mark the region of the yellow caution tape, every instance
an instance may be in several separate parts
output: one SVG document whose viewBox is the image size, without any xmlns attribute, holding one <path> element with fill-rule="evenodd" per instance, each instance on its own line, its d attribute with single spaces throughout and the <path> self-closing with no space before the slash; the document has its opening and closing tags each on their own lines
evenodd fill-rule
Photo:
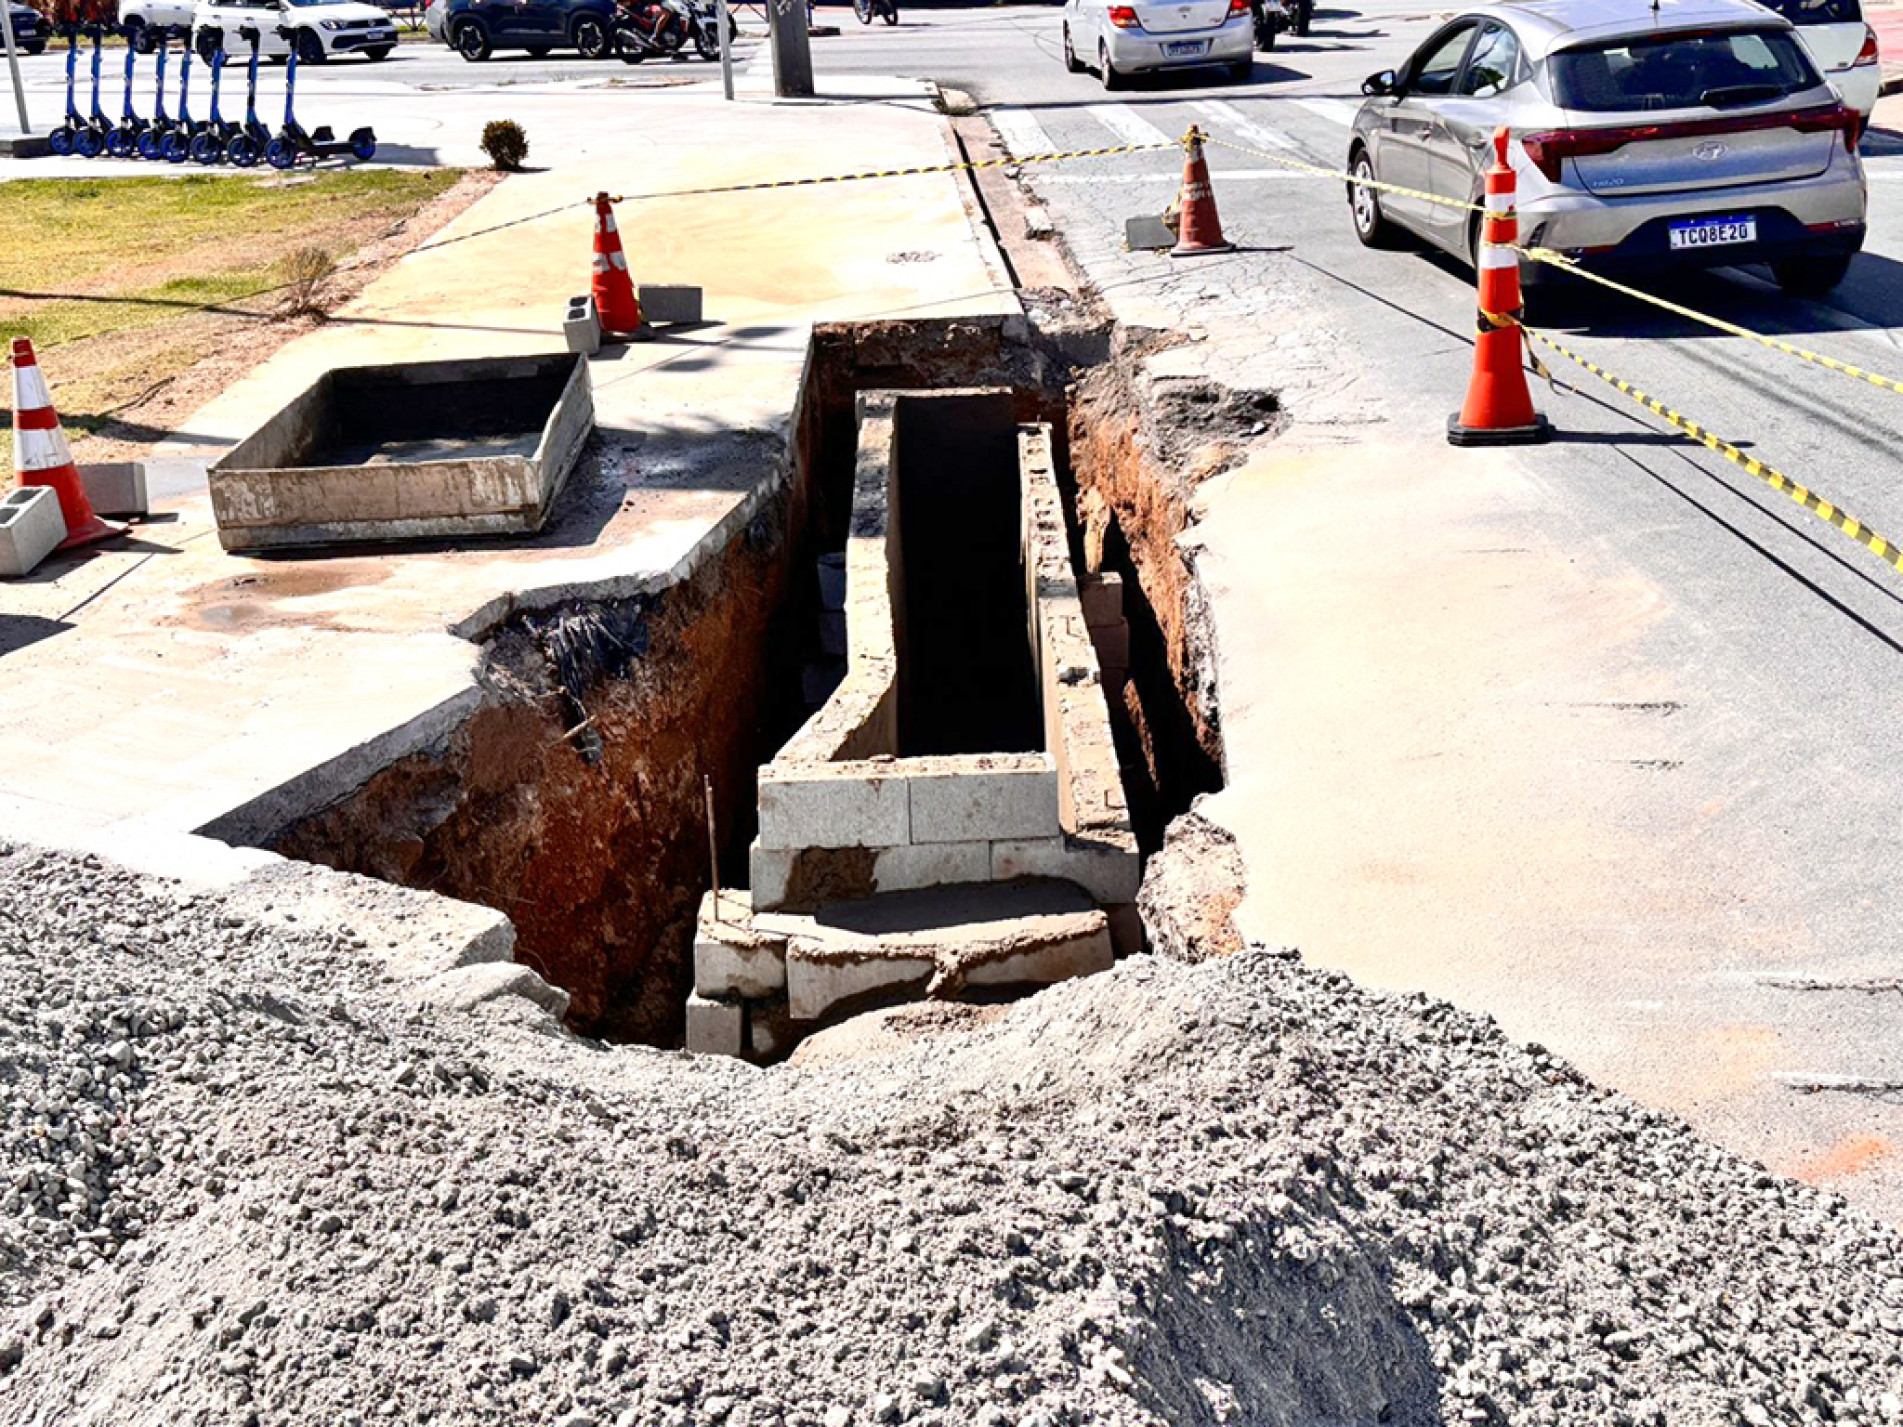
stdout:
<svg viewBox="0 0 1903 1427">
<path fill-rule="evenodd" d="M 1771 349 L 1892 392 L 1903 393 L 1903 383 L 1710 315 L 1629 286 L 1584 268 L 1574 260 L 1550 249 L 1521 247 L 1517 249 L 1524 257 L 1559 268 L 1573 275 L 1717 330 L 1752 341 Z"/>
<path fill-rule="evenodd" d="M 1516 322 L 1528 338 L 1543 345 L 1608 384 L 1703 445 L 1790 498 L 1903 573 L 1903 547 L 1876 532 L 1835 505 L 1770 466 L 1754 458 L 1620 378 L 1612 374 L 1540 332 Z"/>
<path fill-rule="evenodd" d="M 838 183 L 968 171 L 1111 156 L 1178 148 L 1180 141 L 1161 141 L 1086 150 L 920 166 L 889 170 L 818 176 L 654 193 L 612 196 L 610 202 L 624 202 L 693 196 L 706 196 Z"/>
</svg>

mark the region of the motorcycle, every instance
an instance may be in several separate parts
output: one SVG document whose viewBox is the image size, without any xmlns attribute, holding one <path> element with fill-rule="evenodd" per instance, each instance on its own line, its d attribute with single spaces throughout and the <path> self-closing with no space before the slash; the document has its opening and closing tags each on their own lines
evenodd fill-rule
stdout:
<svg viewBox="0 0 1903 1427">
<path fill-rule="evenodd" d="M 898 8 L 898 0 L 853 0 L 855 13 L 861 25 L 870 25 L 875 15 L 882 16 L 888 25 L 896 25 L 899 19 Z"/>
<path fill-rule="evenodd" d="M 1266 52 L 1273 50 L 1277 35 L 1285 30 L 1303 38 L 1309 35 L 1313 12 L 1313 0 L 1251 0 L 1254 22 L 1256 49 Z"/>
<path fill-rule="evenodd" d="M 681 52 L 690 44 L 703 60 L 718 61 L 720 52 L 718 17 L 712 5 L 696 0 L 620 0 L 611 29 L 612 46 L 624 63 L 639 63 L 650 55 L 672 56 Z M 734 33 L 730 19 L 730 40 Z"/>
</svg>

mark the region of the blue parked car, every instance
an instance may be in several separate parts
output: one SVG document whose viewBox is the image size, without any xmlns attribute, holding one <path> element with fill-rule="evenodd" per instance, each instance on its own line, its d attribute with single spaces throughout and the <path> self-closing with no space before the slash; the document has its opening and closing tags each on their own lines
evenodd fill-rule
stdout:
<svg viewBox="0 0 1903 1427">
<path fill-rule="evenodd" d="M 572 48 L 588 59 L 604 58 L 611 53 L 611 23 L 615 10 L 614 0 L 432 0 L 425 14 L 429 31 L 471 62 L 487 59 L 497 50 L 516 49 L 540 58 L 559 48 Z"/>
<path fill-rule="evenodd" d="M 9 3 L 9 16 L 19 52 L 29 55 L 38 55 L 44 52 L 48 46 L 50 30 L 38 10 L 19 3 Z"/>
</svg>

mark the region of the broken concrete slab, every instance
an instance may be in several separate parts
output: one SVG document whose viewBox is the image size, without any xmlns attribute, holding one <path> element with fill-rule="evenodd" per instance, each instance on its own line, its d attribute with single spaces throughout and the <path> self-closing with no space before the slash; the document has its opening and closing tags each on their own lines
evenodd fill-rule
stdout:
<svg viewBox="0 0 1903 1427">
<path fill-rule="evenodd" d="M 786 939 L 762 931 L 752 925 L 752 902 L 746 891 L 720 892 L 718 916 L 712 892 L 702 899 L 693 950 L 694 992 L 704 998 L 763 998 L 783 993 L 786 985 Z"/>
</svg>

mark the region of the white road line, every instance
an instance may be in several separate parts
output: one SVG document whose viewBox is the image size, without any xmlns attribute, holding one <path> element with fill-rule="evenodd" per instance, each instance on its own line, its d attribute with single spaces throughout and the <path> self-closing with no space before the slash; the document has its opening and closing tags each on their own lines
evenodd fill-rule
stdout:
<svg viewBox="0 0 1903 1427">
<path fill-rule="evenodd" d="M 1123 104 L 1086 105 L 1085 111 L 1114 133 L 1122 142 L 1133 145 L 1167 143 L 1173 142 L 1169 135 Z"/>
<path fill-rule="evenodd" d="M 1012 157 L 1019 158 L 1056 152 L 1056 147 L 1051 141 L 1038 120 L 1029 110 L 1015 107 L 1004 107 L 987 111 L 987 116 L 1003 140 L 1007 151 Z"/>
<path fill-rule="evenodd" d="M 1305 109 L 1344 128 L 1351 127 L 1360 107 L 1350 101 L 1334 99 L 1291 96 L 1288 101 Z"/>
<path fill-rule="evenodd" d="M 1126 185 L 1152 183 L 1161 188 L 1176 188 L 1180 183 L 1180 174 L 1167 172 L 1150 174 L 1038 174 L 1032 181 L 1040 188 L 1046 185 Z M 1221 182 L 1256 180 L 1293 180 L 1316 182 L 1312 176 L 1292 170 L 1274 169 L 1222 169 L 1219 175 Z"/>
<path fill-rule="evenodd" d="M 1197 100 L 1194 107 L 1211 119 L 1217 137 L 1229 138 L 1233 141 L 1281 150 L 1293 154 L 1300 154 L 1298 146 L 1282 134 L 1257 122 L 1237 105 L 1228 100 Z"/>
</svg>

